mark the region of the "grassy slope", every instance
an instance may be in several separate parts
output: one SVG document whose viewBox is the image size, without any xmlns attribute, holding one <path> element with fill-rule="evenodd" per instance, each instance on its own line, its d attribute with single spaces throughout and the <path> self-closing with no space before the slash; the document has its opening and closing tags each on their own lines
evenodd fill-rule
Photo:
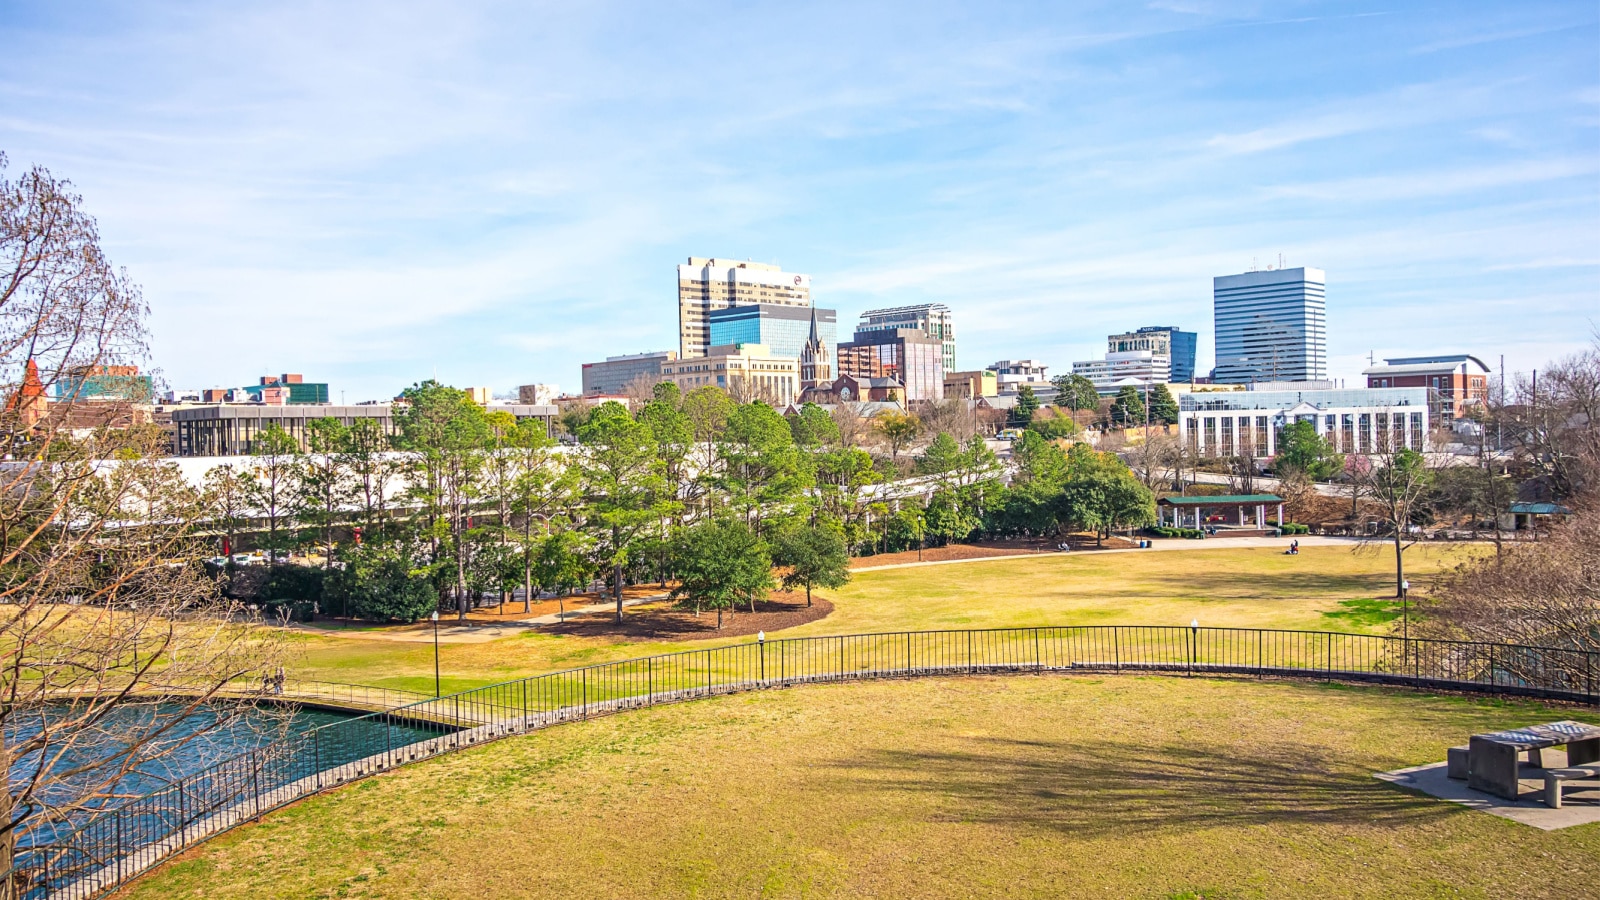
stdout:
<svg viewBox="0 0 1600 900">
<path fill-rule="evenodd" d="M 848 587 L 832 593 L 838 608 L 829 618 L 785 632 L 787 636 L 949 628 L 1078 624 L 1185 624 L 1197 617 L 1204 625 L 1377 631 L 1388 614 L 1372 600 L 1392 592 L 1392 558 L 1378 551 L 1309 547 L 1293 558 L 1268 548 L 1049 556 L 859 573 Z M 642 644 L 531 633 L 483 643 L 444 643 L 441 663 L 446 691 L 595 662 L 703 646 L 717 642 Z M 296 670 L 305 677 L 432 691 L 433 651 L 430 643 L 403 643 L 358 637 L 307 635 Z M 1416 580 L 1461 557 L 1463 547 L 1419 545 L 1408 551 L 1408 563 Z"/>
<path fill-rule="evenodd" d="M 311 800 L 219 839 L 139 884 L 128 897 L 153 898 L 654 896 L 895 897 L 1063 896 L 1176 897 L 1585 896 L 1600 892 L 1600 825 L 1544 832 L 1381 785 L 1370 773 L 1435 760 L 1471 732 L 1573 715 L 1532 705 L 1433 697 L 1393 690 L 1239 680 L 1144 677 L 1079 678 L 1012 676 L 818 686 L 732 697 L 575 724 L 414 766 Z"/>
</svg>

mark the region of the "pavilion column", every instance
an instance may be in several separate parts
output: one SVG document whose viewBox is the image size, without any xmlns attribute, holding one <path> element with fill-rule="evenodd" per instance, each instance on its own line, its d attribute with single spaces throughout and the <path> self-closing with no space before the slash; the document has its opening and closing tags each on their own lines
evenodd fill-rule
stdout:
<svg viewBox="0 0 1600 900">
<path fill-rule="evenodd" d="M 1280 502 L 1277 506 L 1277 524 L 1280 528 L 1283 524 L 1283 504 Z"/>
</svg>

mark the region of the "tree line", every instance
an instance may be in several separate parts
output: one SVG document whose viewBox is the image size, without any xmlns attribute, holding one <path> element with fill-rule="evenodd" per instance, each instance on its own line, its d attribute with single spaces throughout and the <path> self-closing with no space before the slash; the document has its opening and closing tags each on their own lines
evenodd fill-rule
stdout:
<svg viewBox="0 0 1600 900">
<path fill-rule="evenodd" d="M 625 586 L 659 581 L 695 610 L 748 607 L 778 582 L 795 591 L 842 583 L 850 555 L 889 552 L 970 539 L 1138 527 L 1153 520 L 1153 496 L 1114 455 L 1079 447 L 1069 450 L 1031 430 L 1015 446 L 1018 475 L 1009 486 L 997 458 L 974 431 L 963 440 L 942 429 L 938 408 L 922 416 L 891 411 L 861 423 L 852 408 L 806 405 L 787 418 L 761 400 L 741 403 L 710 385 L 685 393 L 665 382 L 633 410 L 618 402 L 570 406 L 561 413 L 559 441 L 540 420 L 521 421 L 473 403 L 463 391 L 428 380 L 402 392 L 391 435 L 370 419 L 346 426 L 331 418 L 309 422 L 304 444 L 271 425 L 253 441 L 250 465 L 218 465 L 205 476 L 206 527 L 231 551 L 246 537 L 275 563 L 259 590 L 276 607 L 315 604 L 330 614 L 410 621 L 442 608 L 463 617 L 475 605 L 564 594 L 604 582 L 620 617 Z M 320 557 L 321 575 L 278 563 L 297 548 Z"/>
</svg>

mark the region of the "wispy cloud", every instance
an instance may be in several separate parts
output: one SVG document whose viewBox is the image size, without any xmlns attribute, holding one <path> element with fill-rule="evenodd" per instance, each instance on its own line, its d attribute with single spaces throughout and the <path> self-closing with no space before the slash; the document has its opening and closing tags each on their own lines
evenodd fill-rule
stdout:
<svg viewBox="0 0 1600 900">
<path fill-rule="evenodd" d="M 1171 0 L 1143 7 L 807 4 L 710 7 L 404 2 L 226 7 L 17 4 L 0 24 L 0 144 L 16 167 L 39 161 L 74 179 L 97 215 L 113 256 L 143 282 L 154 307 L 156 357 L 176 386 L 226 384 L 284 368 L 329 376 L 354 399 L 385 396 L 428 374 L 502 390 L 533 380 L 575 386 L 581 361 L 675 343 L 674 265 L 690 253 L 771 259 L 814 276 L 819 302 L 839 308 L 842 328 L 866 306 L 935 298 L 956 307 L 963 364 L 1034 354 L 1060 368 L 1101 348 L 1105 332 L 1163 320 L 1208 330 L 1210 278 L 1279 253 L 1329 269 L 1334 350 L 1349 357 L 1375 343 L 1366 311 L 1430 322 L 1426 340 L 1487 353 L 1502 343 L 1537 347 L 1525 334 L 1571 333 L 1575 310 L 1600 298 L 1592 248 L 1600 242 L 1591 8 L 1536 0 L 1528 21 L 1591 23 L 1511 38 L 1503 13 L 1467 5 L 1447 22 L 1400 7 L 1379 20 L 1339 3 Z M 1495 53 L 1414 53 L 1419 48 L 1496 36 Z M 1314 28 L 1316 45 L 1266 38 Z M 1524 297 L 1509 327 L 1504 303 Z"/>
</svg>

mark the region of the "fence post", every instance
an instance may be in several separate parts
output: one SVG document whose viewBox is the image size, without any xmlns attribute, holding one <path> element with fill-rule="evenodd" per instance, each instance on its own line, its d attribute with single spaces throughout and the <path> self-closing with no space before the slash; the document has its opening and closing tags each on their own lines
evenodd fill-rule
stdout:
<svg viewBox="0 0 1600 900">
<path fill-rule="evenodd" d="M 653 657 L 647 657 L 647 705 L 653 706 Z"/>
<path fill-rule="evenodd" d="M 1120 626 L 1112 626 L 1114 653 L 1114 667 L 1119 671 L 1121 667 L 1120 658 Z"/>
<path fill-rule="evenodd" d="M 1036 626 L 1033 630 L 1035 653 L 1036 672 L 1042 671 L 1042 659 L 1040 651 L 1040 645 L 1039 630 Z"/>
<path fill-rule="evenodd" d="M 187 824 L 186 801 L 184 786 L 184 779 L 180 779 L 175 783 L 178 791 L 179 809 L 179 847 L 186 845 L 186 830 Z"/>
<path fill-rule="evenodd" d="M 521 682 L 522 727 L 524 731 L 528 730 L 528 722 L 529 716 L 528 712 L 527 697 L 528 679 L 524 678 Z"/>
<path fill-rule="evenodd" d="M 1260 629 L 1256 629 L 1257 639 L 1257 660 L 1258 678 L 1264 677 L 1265 664 L 1264 653 L 1264 632 Z"/>
<path fill-rule="evenodd" d="M 386 752 L 386 760 L 388 765 L 393 766 L 392 727 L 392 719 L 389 715 L 385 714 Z"/>
<path fill-rule="evenodd" d="M 1197 634 L 1198 629 L 1197 626 L 1191 626 L 1189 633 L 1189 649 L 1188 672 L 1192 675 L 1195 665 Z"/>
<path fill-rule="evenodd" d="M 845 672 L 845 637 L 841 635 L 839 638 L 839 654 L 837 674 L 839 680 L 843 680 Z"/>
<path fill-rule="evenodd" d="M 966 633 L 967 655 L 967 674 L 972 674 L 974 670 L 973 663 L 972 640 L 972 633 L 970 629 Z"/>
<path fill-rule="evenodd" d="M 1488 660 L 1489 664 L 1488 671 L 1488 682 L 1491 689 L 1495 687 L 1496 683 L 1495 670 L 1496 669 L 1494 652 L 1495 644 L 1488 644 Z"/>
<path fill-rule="evenodd" d="M 588 715 L 587 684 L 587 668 L 581 669 L 582 695 L 582 718 L 587 719 Z"/>
<path fill-rule="evenodd" d="M 765 639 L 758 641 L 759 663 L 759 686 L 764 687 L 766 682 L 765 675 Z"/>
<path fill-rule="evenodd" d="M 123 882 L 123 839 L 122 810 L 118 809 L 114 813 L 117 861 L 116 866 L 116 880 L 119 885 Z"/>
<path fill-rule="evenodd" d="M 322 778 L 321 780 L 322 768 L 320 762 L 320 736 L 321 728 L 317 728 L 312 730 L 314 747 L 315 785 L 318 790 L 322 785 Z"/>
<path fill-rule="evenodd" d="M 1586 670 L 1586 677 L 1587 691 L 1595 705 L 1600 705 L 1600 696 L 1596 695 L 1593 675 L 1594 661 L 1594 652 L 1585 652 Z"/>
<path fill-rule="evenodd" d="M 905 636 L 906 637 L 907 665 L 906 669 L 908 676 L 914 673 L 915 668 L 914 663 L 913 640 L 912 633 L 907 632 Z"/>
</svg>

